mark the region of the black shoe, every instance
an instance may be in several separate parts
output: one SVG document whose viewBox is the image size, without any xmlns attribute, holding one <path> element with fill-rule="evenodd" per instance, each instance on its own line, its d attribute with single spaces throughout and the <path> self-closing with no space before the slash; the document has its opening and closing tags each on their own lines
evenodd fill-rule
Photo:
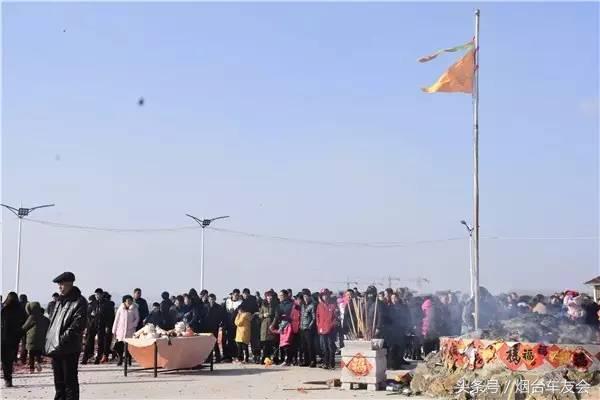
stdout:
<svg viewBox="0 0 600 400">
<path fill-rule="evenodd" d="M 117 364 L 118 368 L 119 367 L 123 365 L 123 361 L 121 360 L 119 360 Z"/>
<path fill-rule="evenodd" d="M 81 365 L 85 365 L 88 364 L 88 360 L 84 358 L 81 362 Z"/>
<path fill-rule="evenodd" d="M 97 358 L 94 360 L 94 364 L 96 365 L 100 364 L 100 360 L 101 359 Z"/>
<path fill-rule="evenodd" d="M 5 380 L 5 382 L 4 387 L 7 388 L 11 388 L 13 387 L 12 380 Z"/>
<path fill-rule="evenodd" d="M 309 366 L 311 368 L 316 368 L 317 364 L 316 366 L 316 362 L 311 362 Z"/>
</svg>

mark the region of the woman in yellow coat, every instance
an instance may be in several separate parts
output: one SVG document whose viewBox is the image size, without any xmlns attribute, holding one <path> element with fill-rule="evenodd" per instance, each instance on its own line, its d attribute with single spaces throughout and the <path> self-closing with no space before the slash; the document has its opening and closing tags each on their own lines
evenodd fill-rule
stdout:
<svg viewBox="0 0 600 400">
<path fill-rule="evenodd" d="M 248 362 L 249 358 L 249 353 L 248 346 L 250 342 L 251 338 L 251 326 L 252 314 L 244 309 L 242 304 L 238 309 L 237 315 L 235 319 L 236 331 L 236 335 L 235 340 L 237 345 L 238 351 L 238 360 L 241 362 Z"/>
</svg>

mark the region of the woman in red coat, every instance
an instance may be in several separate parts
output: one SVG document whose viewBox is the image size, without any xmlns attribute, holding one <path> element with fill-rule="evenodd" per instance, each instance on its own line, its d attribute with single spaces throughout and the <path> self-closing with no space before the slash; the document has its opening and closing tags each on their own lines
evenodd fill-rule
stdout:
<svg viewBox="0 0 600 400">
<path fill-rule="evenodd" d="M 323 352 L 323 369 L 335 369 L 335 358 L 336 348 L 335 343 L 339 321 L 339 309 L 336 303 L 331 301 L 330 296 L 331 292 L 327 289 L 322 289 L 320 292 L 320 301 L 317 307 L 316 314 L 317 333 L 319 334 L 321 348 Z"/>
</svg>

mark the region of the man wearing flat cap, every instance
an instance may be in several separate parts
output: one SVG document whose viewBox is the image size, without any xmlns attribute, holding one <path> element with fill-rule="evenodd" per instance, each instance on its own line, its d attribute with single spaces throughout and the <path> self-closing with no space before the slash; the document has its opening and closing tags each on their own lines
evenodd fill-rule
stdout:
<svg viewBox="0 0 600 400">
<path fill-rule="evenodd" d="M 75 277 L 72 272 L 64 272 L 52 281 L 58 285 L 59 298 L 56 305 L 46 337 L 45 353 L 52 358 L 52 364 L 54 376 L 55 392 L 55 400 L 79 400 L 78 368 L 78 361 L 82 346 L 82 336 L 87 322 L 87 303 L 80 290 L 73 284 Z"/>
</svg>

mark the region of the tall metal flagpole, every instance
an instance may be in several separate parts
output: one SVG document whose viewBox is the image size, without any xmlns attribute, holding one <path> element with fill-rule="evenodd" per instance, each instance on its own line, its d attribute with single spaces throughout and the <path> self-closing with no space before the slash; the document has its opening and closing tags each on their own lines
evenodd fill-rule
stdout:
<svg viewBox="0 0 600 400">
<path fill-rule="evenodd" d="M 479 34 L 480 10 L 476 8 L 475 15 L 474 61 L 473 96 L 473 161 L 474 165 L 473 176 L 473 241 L 474 281 L 474 325 L 475 329 L 479 329 L 480 294 L 479 275 L 479 230 L 480 226 L 479 219 L 479 123 L 478 119 L 479 115 L 479 88 L 478 84 L 479 72 Z"/>
</svg>

